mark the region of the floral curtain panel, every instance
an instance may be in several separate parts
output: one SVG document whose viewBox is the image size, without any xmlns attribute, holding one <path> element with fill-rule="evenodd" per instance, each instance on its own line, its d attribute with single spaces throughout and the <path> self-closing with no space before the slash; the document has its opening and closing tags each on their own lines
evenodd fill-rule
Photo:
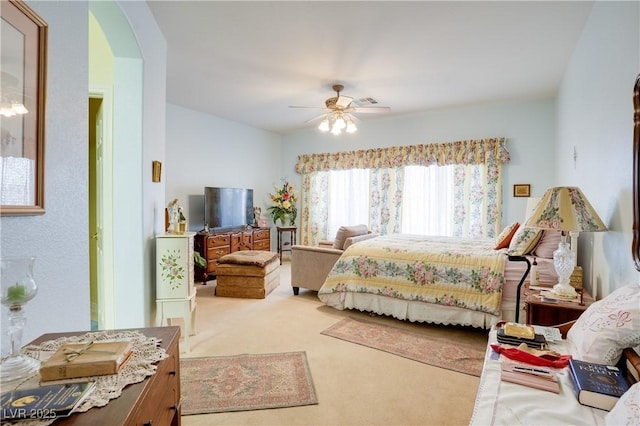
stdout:
<svg viewBox="0 0 640 426">
<path fill-rule="evenodd" d="M 485 164 L 487 160 L 487 154 L 493 151 L 493 160 L 499 163 L 506 163 L 510 161 L 510 155 L 506 148 L 506 138 L 488 138 L 477 140 L 466 140 L 447 143 L 440 143 L 406 146 L 401 146 L 333 153 L 308 154 L 299 156 L 299 160 L 295 167 L 296 173 L 305 174 L 317 171 L 339 170 L 356 168 L 367 169 L 392 168 L 409 165 L 424 165 L 422 166 L 453 164 L 465 165 L 470 164 Z"/>
<path fill-rule="evenodd" d="M 387 168 L 371 169 L 370 205 L 370 212 L 369 225 L 371 232 L 377 233 L 383 235 L 401 233 L 402 202 L 404 171 L 402 167 L 396 168 Z"/>
<path fill-rule="evenodd" d="M 332 239 L 333 235 L 327 235 L 328 201 L 327 171 L 359 168 L 370 169 L 370 210 L 369 225 L 372 231 L 382 235 L 401 232 L 402 202 L 404 179 L 403 167 L 409 165 L 430 166 L 452 164 L 458 165 L 455 170 L 454 219 L 455 236 L 493 237 L 499 233 L 501 228 L 502 184 L 502 164 L 510 161 L 505 138 L 458 141 L 447 143 L 383 148 L 336 153 L 301 155 L 295 169 L 302 175 L 300 235 L 302 245 L 316 245 L 320 239 Z"/>
<path fill-rule="evenodd" d="M 455 187 L 454 204 L 454 236 L 463 236 L 475 238 L 496 237 L 502 229 L 501 222 L 502 192 L 502 164 L 496 161 L 494 153 L 490 151 L 486 153 L 486 163 L 478 165 L 456 165 L 454 176 Z"/>
</svg>

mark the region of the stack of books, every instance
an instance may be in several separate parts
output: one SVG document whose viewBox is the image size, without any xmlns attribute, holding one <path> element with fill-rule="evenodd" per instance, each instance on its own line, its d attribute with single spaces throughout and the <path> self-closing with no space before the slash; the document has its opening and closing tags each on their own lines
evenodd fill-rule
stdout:
<svg viewBox="0 0 640 426">
<path fill-rule="evenodd" d="M 530 347 L 538 349 L 544 349 L 548 345 L 544 335 L 536 333 L 533 326 L 512 322 L 508 322 L 502 327 L 497 330 L 497 337 L 498 343 L 518 346 L 523 343 Z"/>
<path fill-rule="evenodd" d="M 2 392 L 0 399 L 1 406 L 0 415 L 0 420 L 21 419 L 52 420 L 71 415 L 96 387 L 95 376 L 117 374 L 132 352 L 133 348 L 133 341 L 105 341 L 74 344 L 64 344 L 48 359 L 41 364 L 40 371 L 40 386 Z"/>
<path fill-rule="evenodd" d="M 129 341 L 115 341 L 111 342 L 95 342 L 76 344 L 66 344 L 61 346 L 49 359 L 42 363 L 40 370 L 41 381 L 46 382 L 57 380 L 96 376 L 103 375 L 116 374 L 127 359 L 131 353 L 133 343 Z"/>
<path fill-rule="evenodd" d="M 535 366 L 506 359 L 501 359 L 501 380 L 555 393 L 560 393 L 560 385 L 557 376 L 556 370 L 552 368 Z"/>
</svg>

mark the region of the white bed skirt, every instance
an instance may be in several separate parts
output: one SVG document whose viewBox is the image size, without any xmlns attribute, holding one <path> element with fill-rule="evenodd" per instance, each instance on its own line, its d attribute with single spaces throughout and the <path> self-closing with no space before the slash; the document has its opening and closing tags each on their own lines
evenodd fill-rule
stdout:
<svg viewBox="0 0 640 426">
<path fill-rule="evenodd" d="M 384 315 L 388 315 L 401 320 L 408 320 L 414 322 L 427 322 L 447 325 L 452 324 L 471 326 L 479 328 L 488 329 L 503 318 L 481 312 L 458 308 L 453 306 L 445 306 L 416 301 L 411 301 L 373 294 L 364 293 L 339 292 L 328 294 L 317 294 L 321 301 L 327 305 L 339 310 L 352 309 Z"/>
</svg>

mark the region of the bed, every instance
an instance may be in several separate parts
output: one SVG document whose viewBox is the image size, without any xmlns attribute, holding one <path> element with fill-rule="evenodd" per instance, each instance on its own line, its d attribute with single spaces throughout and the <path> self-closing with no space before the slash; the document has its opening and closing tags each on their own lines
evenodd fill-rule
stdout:
<svg viewBox="0 0 640 426">
<path fill-rule="evenodd" d="M 434 323 L 466 325 L 488 329 L 502 319 L 514 320 L 516 313 L 517 288 L 528 281 L 528 266 L 521 256 L 526 254 L 531 263 L 538 247 L 546 247 L 545 257 L 536 257 L 541 285 L 554 285 L 557 277 L 553 269 L 552 252 L 549 248 L 557 245 L 556 232 L 544 238 L 544 231 L 533 231 L 536 235 L 527 239 L 527 247 L 515 257 L 513 244 L 496 250 L 496 239 L 480 239 L 391 234 L 356 243 L 347 249 L 336 263 L 318 292 L 319 299 L 328 306 L 341 310 L 354 309 L 390 316 L 403 320 Z"/>
</svg>

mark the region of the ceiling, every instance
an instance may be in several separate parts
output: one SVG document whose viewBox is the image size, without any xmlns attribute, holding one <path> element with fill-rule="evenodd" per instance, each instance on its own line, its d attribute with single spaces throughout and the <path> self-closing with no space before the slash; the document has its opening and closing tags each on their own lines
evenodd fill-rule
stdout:
<svg viewBox="0 0 640 426">
<path fill-rule="evenodd" d="M 358 99 L 369 97 L 392 110 L 383 116 L 403 115 L 463 105 L 551 97 L 555 95 L 568 62 L 594 2 L 522 1 L 473 1 L 467 2 L 401 1 L 256 1 L 147 1 L 167 42 L 167 102 L 273 132 L 284 133 L 311 126 L 306 121 L 320 114 L 322 110 L 288 108 L 293 105 L 323 107 L 325 99 L 336 95 L 331 88 L 334 83 L 344 84 L 343 94 Z M 360 114 L 362 120 L 378 118 L 383 114 Z"/>
</svg>

